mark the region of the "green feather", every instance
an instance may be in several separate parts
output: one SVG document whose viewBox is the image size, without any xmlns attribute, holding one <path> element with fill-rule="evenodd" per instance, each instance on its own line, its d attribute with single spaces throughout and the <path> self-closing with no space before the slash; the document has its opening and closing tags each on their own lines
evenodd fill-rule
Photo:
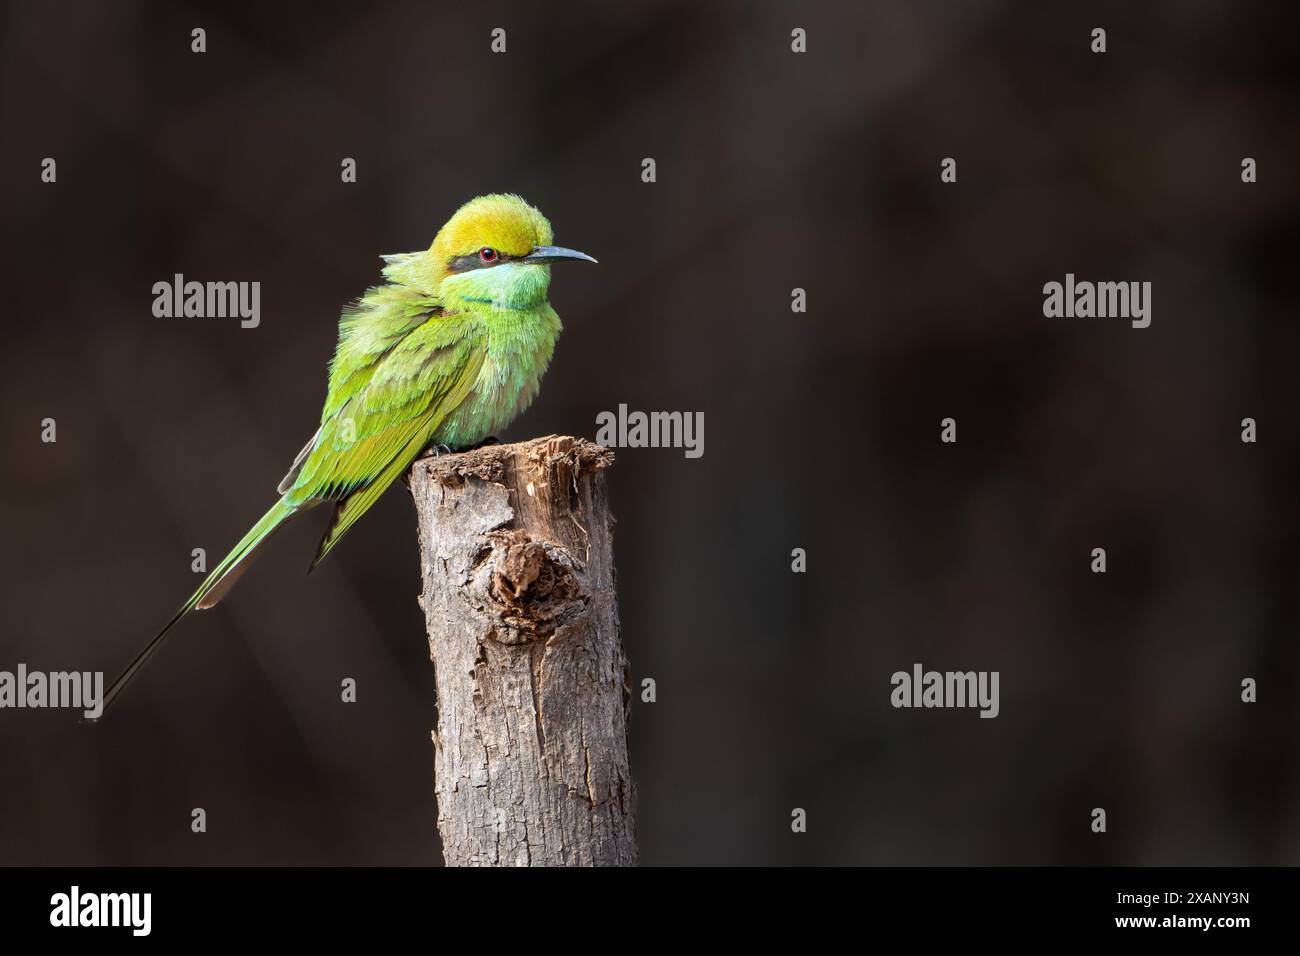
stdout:
<svg viewBox="0 0 1300 956">
<path fill-rule="evenodd" d="M 215 605 L 243 572 L 260 548 L 288 517 L 296 513 L 300 508 L 287 504 L 283 499 L 275 504 L 253 527 L 235 547 L 208 575 L 199 587 L 154 637 L 141 650 L 106 692 L 101 710 L 101 716 L 129 681 L 161 647 L 173 627 L 194 608 L 202 609 Z"/>
</svg>

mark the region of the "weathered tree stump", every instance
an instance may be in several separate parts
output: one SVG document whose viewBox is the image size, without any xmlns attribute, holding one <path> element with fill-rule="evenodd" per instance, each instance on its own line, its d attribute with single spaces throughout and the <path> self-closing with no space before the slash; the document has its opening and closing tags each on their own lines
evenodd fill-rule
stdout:
<svg viewBox="0 0 1300 956">
<path fill-rule="evenodd" d="M 634 865 L 634 794 L 627 749 L 627 664 L 620 638 L 612 547 L 612 525 L 603 470 L 613 462 L 613 452 L 581 439 L 552 436 L 417 461 L 408 479 L 418 514 L 423 586 L 421 598 L 436 675 L 435 788 L 444 857 L 447 865 Z"/>
</svg>

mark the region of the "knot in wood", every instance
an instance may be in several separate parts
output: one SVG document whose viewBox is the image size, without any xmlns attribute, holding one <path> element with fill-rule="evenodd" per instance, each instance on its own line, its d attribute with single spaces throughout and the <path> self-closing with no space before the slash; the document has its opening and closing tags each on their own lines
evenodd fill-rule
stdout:
<svg viewBox="0 0 1300 956">
<path fill-rule="evenodd" d="M 586 606 L 576 574 L 577 567 L 571 556 L 556 545 L 532 539 L 525 533 L 517 530 L 492 532 L 493 547 L 490 593 L 497 613 L 506 627 L 497 630 L 496 638 L 503 643 L 520 643 L 551 637 L 559 625 Z"/>
</svg>

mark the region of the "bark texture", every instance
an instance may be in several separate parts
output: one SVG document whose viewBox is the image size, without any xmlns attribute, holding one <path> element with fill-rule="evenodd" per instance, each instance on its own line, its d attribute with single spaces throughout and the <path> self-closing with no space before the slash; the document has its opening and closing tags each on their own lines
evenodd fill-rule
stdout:
<svg viewBox="0 0 1300 956">
<path fill-rule="evenodd" d="M 603 470 L 613 462 L 613 452 L 579 438 L 550 437 L 421 460 L 413 466 L 409 482 L 418 515 L 423 584 L 421 600 L 436 677 L 438 720 L 434 734 L 438 824 L 447 865 L 634 865 L 634 794 L 627 749 L 627 665 L 620 637 L 612 546 L 612 525 Z"/>
</svg>

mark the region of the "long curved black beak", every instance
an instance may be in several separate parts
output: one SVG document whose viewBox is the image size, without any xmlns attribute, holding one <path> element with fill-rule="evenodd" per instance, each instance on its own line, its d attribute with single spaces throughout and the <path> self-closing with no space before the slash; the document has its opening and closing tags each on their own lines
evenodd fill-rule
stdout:
<svg viewBox="0 0 1300 956">
<path fill-rule="evenodd" d="M 546 263 L 560 261 L 580 260 L 597 263 L 596 259 L 584 253 L 569 248 L 554 246 L 535 246 L 531 252 L 518 261 L 533 263 Z"/>
</svg>

